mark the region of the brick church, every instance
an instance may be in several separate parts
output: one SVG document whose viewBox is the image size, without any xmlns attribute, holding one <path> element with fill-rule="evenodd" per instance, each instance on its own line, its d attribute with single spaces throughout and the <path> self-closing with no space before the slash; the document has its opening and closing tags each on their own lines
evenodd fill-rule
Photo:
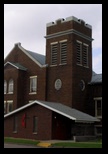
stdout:
<svg viewBox="0 0 108 154">
<path fill-rule="evenodd" d="M 46 23 L 46 56 L 40 54 L 35 52 L 29 51 L 22 47 L 21 43 L 16 43 L 13 48 L 7 56 L 4 61 L 4 137 L 8 137 L 23 138 L 39 140 L 59 139 L 63 140 L 66 139 L 71 139 L 80 137 L 95 136 L 102 136 L 102 74 L 96 74 L 92 69 L 92 26 L 86 23 L 81 19 L 72 16 L 65 19 L 59 19 L 54 22 Z"/>
</svg>

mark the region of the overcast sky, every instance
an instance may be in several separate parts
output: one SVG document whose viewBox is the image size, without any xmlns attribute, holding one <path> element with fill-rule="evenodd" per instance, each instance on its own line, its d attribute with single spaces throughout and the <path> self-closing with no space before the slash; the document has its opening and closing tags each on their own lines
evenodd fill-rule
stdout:
<svg viewBox="0 0 108 154">
<path fill-rule="evenodd" d="M 102 5 L 100 4 L 4 4 L 4 58 L 7 56 L 14 46 L 14 44 L 20 42 L 22 46 L 23 47 L 28 50 L 30 50 L 45 55 L 45 47 L 46 41 L 44 37 L 46 34 L 46 24 L 50 22 L 54 22 L 56 20 L 60 18 L 64 18 L 64 19 L 71 16 L 74 16 L 85 21 L 86 23 L 91 25 L 92 27 L 92 37 L 94 40 L 92 43 L 93 66 L 92 64 L 93 70 L 97 73 L 102 73 Z"/>
</svg>

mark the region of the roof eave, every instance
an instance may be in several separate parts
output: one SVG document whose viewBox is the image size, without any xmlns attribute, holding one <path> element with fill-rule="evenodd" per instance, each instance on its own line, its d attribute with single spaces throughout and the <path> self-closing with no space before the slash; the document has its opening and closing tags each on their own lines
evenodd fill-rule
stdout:
<svg viewBox="0 0 108 154">
<path fill-rule="evenodd" d="M 8 64 L 9 64 L 18 69 L 20 69 L 18 67 L 11 63 L 12 62 L 7 61 L 4 65 L 4 67 Z"/>
<path fill-rule="evenodd" d="M 31 60 L 32 58 L 32 62 L 33 60 L 38 66 L 42 68 L 47 66 L 48 65 L 43 65 L 40 63 L 35 59 L 28 53 L 26 51 L 21 45 L 21 43 L 16 43 L 15 45 L 9 53 L 6 57 L 5 56 L 4 62 L 7 58 L 15 48 L 16 46 L 17 44 L 17 46 L 20 50 L 24 52 L 24 54 L 26 54 Z"/>
<path fill-rule="evenodd" d="M 79 123 L 89 123 L 100 122 L 100 120 L 98 119 L 94 119 L 96 120 L 77 120 L 74 122 Z"/>
<path fill-rule="evenodd" d="M 41 64 L 28 53 L 26 51 L 19 43 L 18 46 L 31 60 L 32 58 L 32 62 L 33 61 L 40 67 L 42 68 L 47 66 L 45 65 L 43 65 Z"/>
<path fill-rule="evenodd" d="M 102 84 L 101 80 L 100 82 L 89 82 L 88 85 L 91 85 Z"/>
</svg>

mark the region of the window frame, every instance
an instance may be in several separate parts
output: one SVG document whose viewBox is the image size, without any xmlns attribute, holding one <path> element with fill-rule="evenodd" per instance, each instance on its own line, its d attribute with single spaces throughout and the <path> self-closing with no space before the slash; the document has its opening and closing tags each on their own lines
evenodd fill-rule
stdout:
<svg viewBox="0 0 108 154">
<path fill-rule="evenodd" d="M 6 114 L 6 109 L 7 111 L 6 106 L 6 101 L 4 101 L 4 114 Z"/>
<path fill-rule="evenodd" d="M 95 117 L 102 118 L 102 101 L 102 97 L 96 97 L 98 98 L 94 98 L 95 104 Z M 98 111 L 97 106 L 97 101 L 101 101 L 100 104 L 101 102 L 101 115 L 98 115 L 97 109 Z"/>
<path fill-rule="evenodd" d="M 37 94 L 37 76 L 30 76 L 30 86 L 30 91 L 29 94 Z M 31 86 L 32 82 L 31 84 L 32 80 L 31 82 L 32 79 L 36 79 L 36 86 L 32 87 Z M 35 88 L 35 91 L 32 91 L 31 89 L 34 88 Z"/>
<path fill-rule="evenodd" d="M 13 133 L 17 133 L 18 131 L 18 117 L 15 115 L 13 118 Z"/>
<path fill-rule="evenodd" d="M 76 40 L 76 61 L 77 65 L 83 66 L 82 65 L 82 42 L 78 40 Z M 78 62 L 78 53 L 77 44 L 81 45 L 80 46 L 80 50 L 79 53 L 80 51 L 79 56 L 80 62 Z"/>
<path fill-rule="evenodd" d="M 8 81 L 4 80 L 4 94 L 8 93 L 7 92 L 7 82 Z"/>
<path fill-rule="evenodd" d="M 13 104 L 13 100 L 7 100 L 7 113 L 9 113 L 13 111 Z M 12 110 L 10 112 L 9 109 L 9 105 L 12 104 Z"/>
<path fill-rule="evenodd" d="M 33 134 L 37 134 L 38 130 L 38 117 L 37 116 L 33 116 Z"/>
<path fill-rule="evenodd" d="M 67 39 L 59 41 L 60 45 L 60 65 L 66 65 L 67 64 Z M 66 46 L 63 50 L 63 45 L 62 47 L 63 43 L 66 43 Z M 65 53 L 63 55 L 63 51 L 64 49 Z M 66 62 L 62 62 L 62 61 L 66 61 Z M 63 59 L 62 60 L 62 58 L 63 58 Z"/>
<path fill-rule="evenodd" d="M 57 52 L 58 51 L 58 42 L 52 42 L 52 43 L 50 43 L 50 49 L 51 49 L 51 66 L 57 66 L 57 60 L 59 59 L 57 57 L 58 57 L 58 53 Z M 56 45 L 57 47 L 55 47 L 56 49 L 55 51 L 53 50 L 53 46 L 55 46 Z M 53 62 L 53 59 L 55 62 Z M 54 53 L 54 52 L 56 52 Z M 56 54 L 55 53 L 56 53 Z M 54 54 L 54 55 L 53 55 Z"/>
<path fill-rule="evenodd" d="M 14 80 L 12 79 L 9 80 L 8 89 L 8 94 L 13 94 L 14 90 Z M 12 89 L 12 90 L 11 91 L 11 89 Z"/>
<path fill-rule="evenodd" d="M 88 49 L 89 45 L 84 43 L 83 44 L 83 54 L 82 59 L 83 57 L 83 65 L 84 67 L 88 67 Z M 87 51 L 86 49 L 86 54 L 85 56 L 84 53 L 84 47 L 86 47 Z M 85 62 L 84 61 L 86 61 L 86 65 Z M 85 57 L 86 56 L 86 59 Z"/>
</svg>

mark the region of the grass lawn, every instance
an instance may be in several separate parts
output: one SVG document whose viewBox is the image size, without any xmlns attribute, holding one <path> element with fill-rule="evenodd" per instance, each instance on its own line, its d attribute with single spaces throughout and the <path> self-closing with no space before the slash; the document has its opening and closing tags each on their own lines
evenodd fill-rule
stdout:
<svg viewBox="0 0 108 154">
<path fill-rule="evenodd" d="M 88 142 L 67 142 L 69 141 L 66 142 L 52 143 L 51 146 L 56 148 L 57 147 L 63 148 L 66 147 L 73 148 L 71 147 L 78 148 L 102 148 L 102 141 L 98 141 Z M 40 141 L 25 139 L 15 138 L 5 137 L 4 139 L 4 143 L 12 143 L 25 144 L 32 145 L 36 145 L 41 142 L 38 142 Z"/>
<path fill-rule="evenodd" d="M 13 138 L 5 137 L 4 139 L 4 143 L 12 143 L 25 144 L 32 145 L 36 145 L 40 142 L 35 140 L 30 140 L 17 138 Z"/>
<path fill-rule="evenodd" d="M 52 146 L 59 147 L 69 147 L 72 148 L 70 147 L 79 148 L 102 148 L 102 142 L 59 142 L 61 143 L 56 143 L 52 144 Z"/>
</svg>

